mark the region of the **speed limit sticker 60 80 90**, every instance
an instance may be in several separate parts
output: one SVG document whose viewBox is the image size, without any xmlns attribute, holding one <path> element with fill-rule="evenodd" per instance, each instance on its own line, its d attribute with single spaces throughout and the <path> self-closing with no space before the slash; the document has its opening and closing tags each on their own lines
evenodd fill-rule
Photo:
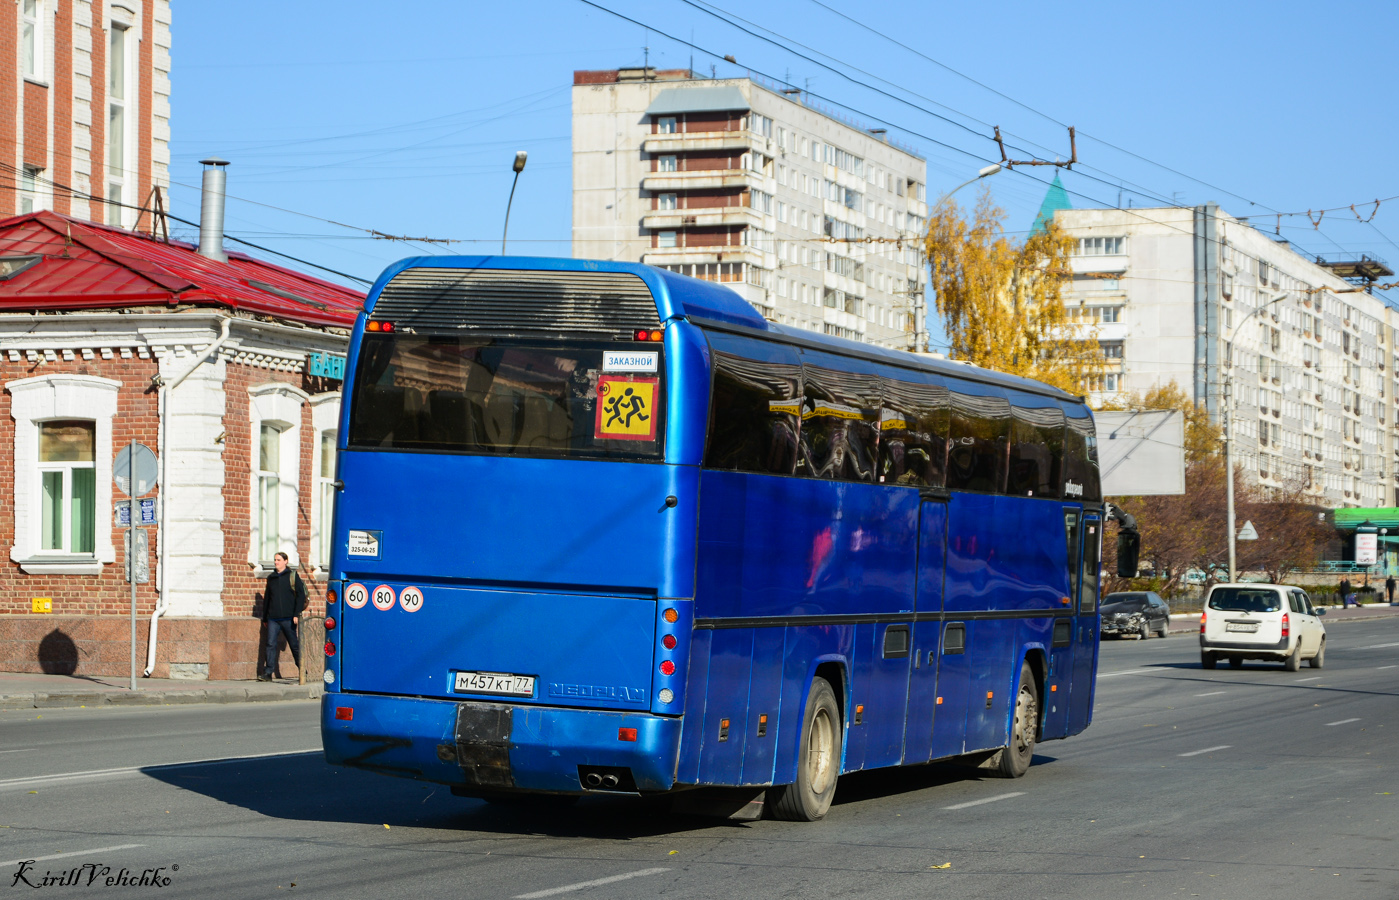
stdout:
<svg viewBox="0 0 1399 900">
<path fill-rule="evenodd" d="M 375 608 L 381 611 L 386 611 L 392 608 L 397 600 L 393 588 L 385 584 L 381 584 L 373 590 L 371 598 Z"/>
<path fill-rule="evenodd" d="M 369 597 L 369 592 L 365 585 L 358 583 L 352 583 L 345 588 L 345 604 L 351 608 L 358 609 L 363 607 L 368 603 Z"/>
<path fill-rule="evenodd" d="M 399 596 L 399 604 L 402 609 L 408 612 L 415 612 L 422 608 L 424 600 L 424 596 L 420 589 L 412 586 L 403 588 Z"/>
</svg>

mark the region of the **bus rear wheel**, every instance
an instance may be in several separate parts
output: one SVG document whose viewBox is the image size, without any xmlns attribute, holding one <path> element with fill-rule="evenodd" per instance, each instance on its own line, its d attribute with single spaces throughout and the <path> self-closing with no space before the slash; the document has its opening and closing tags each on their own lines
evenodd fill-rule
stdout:
<svg viewBox="0 0 1399 900">
<path fill-rule="evenodd" d="M 774 818 L 792 821 L 814 821 L 823 817 L 829 809 L 834 796 L 842 754 L 843 735 L 839 710 L 833 690 L 825 678 L 817 677 L 813 679 L 809 693 L 799 741 L 796 782 L 775 787 L 768 792 L 768 805 Z"/>
<path fill-rule="evenodd" d="M 1029 665 L 1022 665 L 1019 690 L 1017 696 L 1011 729 L 1009 745 L 999 753 L 997 771 L 1002 777 L 1015 778 L 1023 776 L 1031 765 L 1037 735 L 1039 712 L 1037 685 Z"/>
</svg>

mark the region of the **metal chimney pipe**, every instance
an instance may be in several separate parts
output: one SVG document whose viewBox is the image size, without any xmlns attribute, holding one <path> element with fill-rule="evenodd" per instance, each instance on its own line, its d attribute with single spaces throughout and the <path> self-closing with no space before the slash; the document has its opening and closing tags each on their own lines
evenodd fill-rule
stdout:
<svg viewBox="0 0 1399 900">
<path fill-rule="evenodd" d="M 223 249 L 226 176 L 226 167 L 229 161 L 214 157 L 210 157 L 199 162 L 206 167 L 203 171 L 200 222 L 199 254 L 214 261 L 227 262 L 227 257 Z"/>
</svg>

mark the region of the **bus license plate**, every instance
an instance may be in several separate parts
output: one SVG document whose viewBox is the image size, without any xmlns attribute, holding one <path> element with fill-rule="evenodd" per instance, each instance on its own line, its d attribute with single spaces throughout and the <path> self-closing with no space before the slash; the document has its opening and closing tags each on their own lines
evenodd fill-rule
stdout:
<svg viewBox="0 0 1399 900">
<path fill-rule="evenodd" d="M 1226 631 L 1234 632 L 1257 633 L 1259 625 L 1255 623 L 1226 623 Z"/>
<path fill-rule="evenodd" d="M 466 693 L 484 693 L 531 697 L 534 691 L 535 676 L 515 674 L 487 672 L 472 672 L 463 671 L 455 673 L 454 691 Z"/>
</svg>

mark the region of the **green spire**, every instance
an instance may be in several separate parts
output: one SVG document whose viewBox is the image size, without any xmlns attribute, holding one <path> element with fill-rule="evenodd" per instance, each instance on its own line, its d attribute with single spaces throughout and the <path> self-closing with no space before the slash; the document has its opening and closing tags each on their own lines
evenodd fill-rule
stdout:
<svg viewBox="0 0 1399 900">
<path fill-rule="evenodd" d="M 1044 230 L 1047 222 L 1053 218 L 1056 211 L 1066 209 L 1072 209 L 1071 203 L 1058 174 L 1056 173 L 1034 222 L 1030 234 L 1038 234 Z"/>
</svg>

